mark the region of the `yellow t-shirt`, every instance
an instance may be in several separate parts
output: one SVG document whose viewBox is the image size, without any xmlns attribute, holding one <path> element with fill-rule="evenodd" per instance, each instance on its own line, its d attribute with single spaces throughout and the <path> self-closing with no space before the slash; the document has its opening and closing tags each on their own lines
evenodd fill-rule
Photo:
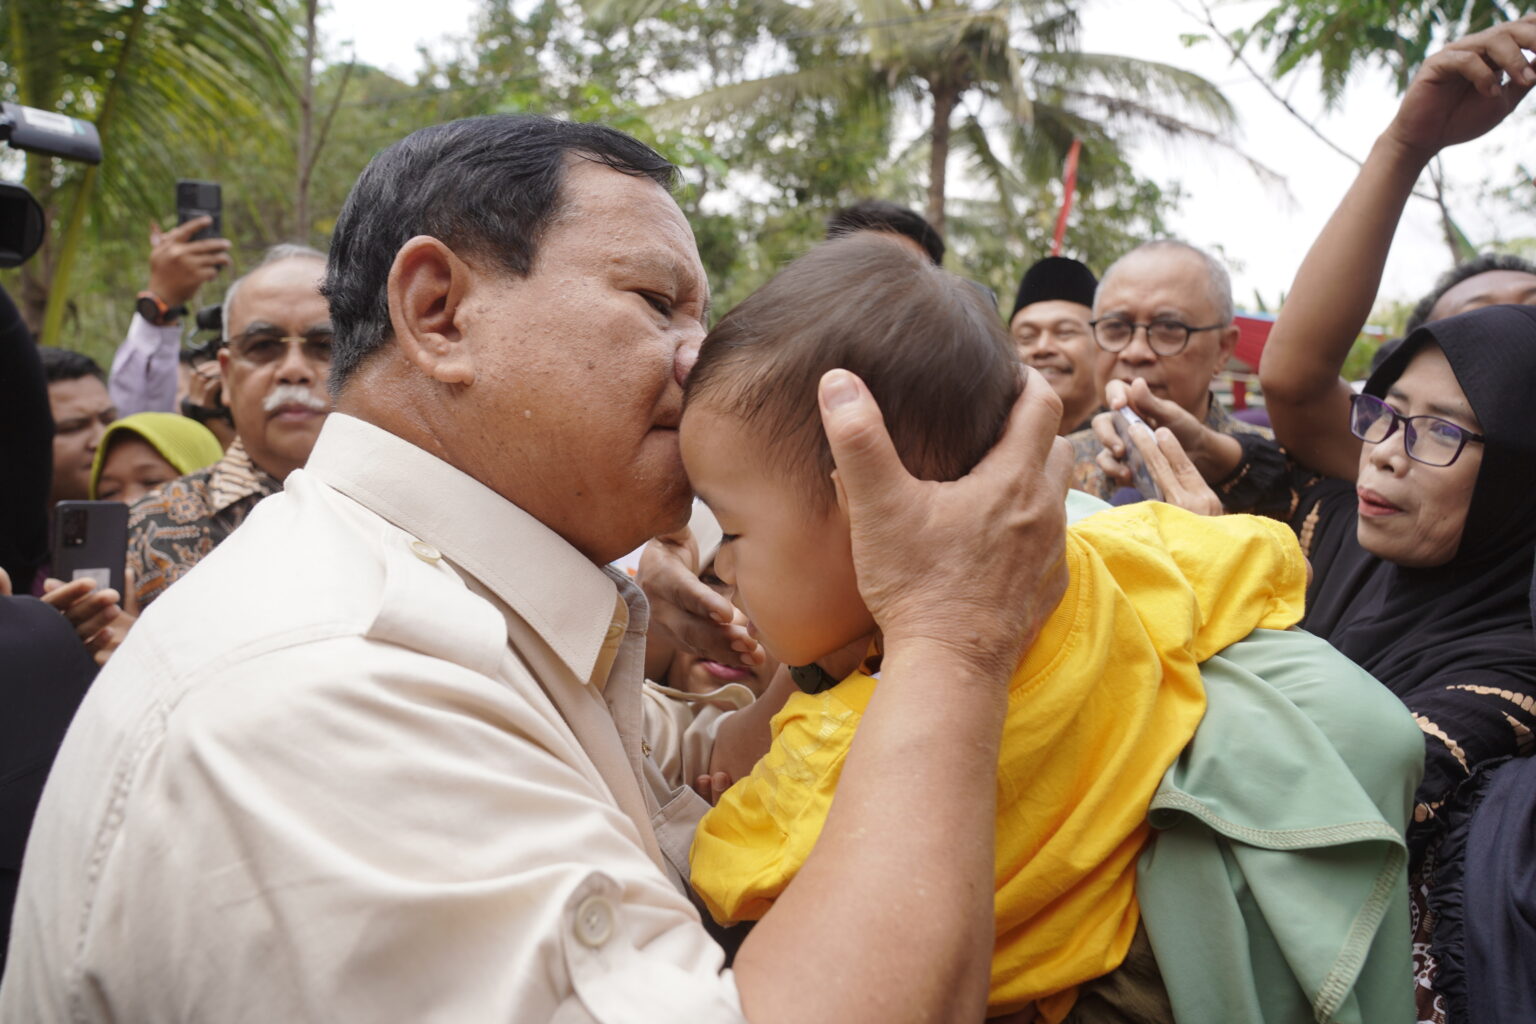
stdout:
<svg viewBox="0 0 1536 1024">
<path fill-rule="evenodd" d="M 1193 735 L 1206 707 L 1198 663 L 1258 628 L 1285 629 L 1300 620 L 1307 570 L 1294 534 L 1282 523 L 1250 516 L 1199 517 L 1165 504 L 1148 502 L 1099 513 L 1069 528 L 1067 538 L 1068 591 L 1012 677 L 997 778 L 996 923 L 989 1012 L 1010 1012 L 1036 1000 L 1044 1020 L 1059 1021 L 1071 1007 L 1077 985 L 1114 969 L 1124 959 L 1139 917 L 1134 892 L 1135 862 L 1148 833 L 1144 812 L 1163 774 Z M 701 822 L 691 852 L 692 884 L 719 922 L 759 919 L 804 863 L 824 823 L 854 731 L 877 681 L 859 672 L 822 694 L 794 694 L 773 721 L 773 745 L 751 774 L 732 787 Z"/>
</svg>

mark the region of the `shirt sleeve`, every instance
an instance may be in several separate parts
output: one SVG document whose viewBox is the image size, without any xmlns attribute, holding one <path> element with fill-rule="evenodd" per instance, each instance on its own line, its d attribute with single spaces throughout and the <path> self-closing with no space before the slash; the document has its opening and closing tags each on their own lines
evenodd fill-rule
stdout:
<svg viewBox="0 0 1536 1024">
<path fill-rule="evenodd" d="M 180 325 L 154 326 L 136 312 L 132 318 L 126 337 L 114 355 L 108 389 L 120 417 L 148 411 L 177 412 L 178 368 L 182 331 Z"/>
<path fill-rule="evenodd" d="M 417 652 L 349 637 L 241 659 L 171 710 L 164 738 L 139 764 L 136 793 L 97 898 L 100 912 L 84 959 L 121 994 L 142 992 L 147 1007 L 169 990 L 201 1020 L 631 1021 L 642 1006 L 647 1020 L 741 1021 L 733 979 L 690 903 L 650 858 L 633 821 L 616 806 L 598 773 L 530 677 L 512 685 Z M 129 963 L 122 951 L 146 948 L 161 952 Z M 128 997 L 121 1016 L 137 1019 Z"/>
<path fill-rule="evenodd" d="M 1170 566 L 1194 598 L 1196 609 L 1192 656 L 1199 662 L 1258 628 L 1282 630 L 1297 624 L 1304 612 L 1307 566 L 1296 538 L 1287 524 L 1251 515 L 1201 516 L 1162 502 L 1144 502 L 1090 518 L 1073 528 L 1106 562 L 1120 587 L 1134 593 L 1138 587 L 1165 598 L 1168 591 L 1158 588 Z M 1172 609 L 1156 607 L 1163 602 L 1138 602 L 1143 615 L 1171 613 Z"/>
<path fill-rule="evenodd" d="M 716 921 L 722 924 L 761 918 L 803 865 L 824 825 L 858 721 L 875 684 L 870 677 L 857 675 L 820 694 L 794 693 L 772 722 L 773 744 L 749 776 L 731 787 L 701 822 L 690 854 L 691 883 Z"/>
</svg>

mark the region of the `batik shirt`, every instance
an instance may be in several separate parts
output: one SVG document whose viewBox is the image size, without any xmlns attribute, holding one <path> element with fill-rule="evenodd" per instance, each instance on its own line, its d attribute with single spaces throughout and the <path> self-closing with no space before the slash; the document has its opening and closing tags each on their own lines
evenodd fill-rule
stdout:
<svg viewBox="0 0 1536 1024">
<path fill-rule="evenodd" d="M 171 482 L 133 504 L 128 523 L 129 538 L 126 565 L 134 574 L 136 595 L 142 608 L 150 603 L 223 541 L 262 499 L 283 489 L 281 483 L 253 463 L 238 438 L 220 461 Z"/>
</svg>

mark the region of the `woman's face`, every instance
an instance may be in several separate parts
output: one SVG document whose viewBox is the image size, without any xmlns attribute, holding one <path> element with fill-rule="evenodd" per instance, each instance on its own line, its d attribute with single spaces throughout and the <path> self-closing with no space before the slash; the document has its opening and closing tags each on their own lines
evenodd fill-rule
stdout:
<svg viewBox="0 0 1536 1024">
<path fill-rule="evenodd" d="M 178 478 L 180 474 L 155 448 L 141 437 L 125 433 L 114 439 L 109 452 L 103 461 L 101 474 L 97 486 L 96 496 L 98 500 L 132 503 L 165 483 Z"/>
<path fill-rule="evenodd" d="M 1410 459 L 1405 450 L 1405 431 L 1400 427 L 1383 442 L 1363 444 L 1357 483 L 1359 510 L 1357 537 L 1362 547 L 1381 558 L 1404 567 L 1423 568 L 1444 565 L 1458 551 L 1482 457 L 1482 445 L 1469 441 L 1453 464 L 1439 468 Z M 1476 433 L 1481 428 L 1442 350 L 1428 344 L 1416 354 L 1384 398 L 1401 416 L 1433 415 Z"/>
</svg>

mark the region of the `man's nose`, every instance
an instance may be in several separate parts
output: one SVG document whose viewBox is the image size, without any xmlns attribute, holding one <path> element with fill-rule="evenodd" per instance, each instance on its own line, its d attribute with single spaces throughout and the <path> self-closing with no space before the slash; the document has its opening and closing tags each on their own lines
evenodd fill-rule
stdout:
<svg viewBox="0 0 1536 1024">
<path fill-rule="evenodd" d="M 1151 348 L 1147 326 L 1139 325 L 1133 328 L 1131 339 L 1125 348 L 1120 351 L 1118 358 L 1124 362 L 1134 364 L 1144 364 L 1155 362 L 1160 356 Z"/>
<path fill-rule="evenodd" d="M 697 332 L 691 333 L 679 346 L 675 351 L 673 368 L 674 378 L 680 387 L 685 386 L 687 379 L 696 363 L 705 333 L 701 327 Z"/>
<path fill-rule="evenodd" d="M 292 384 L 310 384 L 316 379 L 317 373 L 315 366 L 305 355 L 302 344 L 290 341 L 285 344 L 285 351 L 278 368 L 277 379 L 279 383 Z"/>
</svg>

